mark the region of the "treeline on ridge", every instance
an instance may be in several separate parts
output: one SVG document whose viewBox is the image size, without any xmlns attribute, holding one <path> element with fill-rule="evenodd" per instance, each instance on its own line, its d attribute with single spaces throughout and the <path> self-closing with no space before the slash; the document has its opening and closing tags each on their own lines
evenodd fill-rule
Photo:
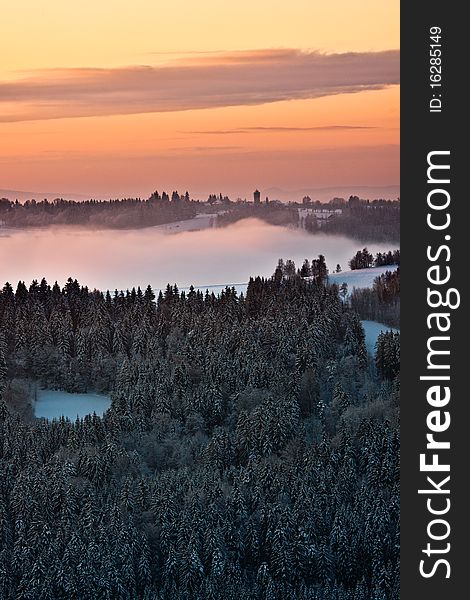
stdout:
<svg viewBox="0 0 470 600">
<path fill-rule="evenodd" d="M 31 200 L 21 203 L 17 201 L 13 202 L 6 199 L 0 199 L 0 220 L 8 227 L 30 227 L 56 225 L 74 225 L 109 228 L 139 228 L 192 218 L 196 215 L 197 202 L 192 201 L 187 191 L 183 196 L 174 191 L 170 197 L 165 191 L 161 195 L 155 191 L 148 199 L 132 198 L 105 201 L 99 200 L 77 201 L 58 199 L 51 202 L 46 199 L 41 201 Z"/>
<path fill-rule="evenodd" d="M 389 250 L 388 252 L 378 252 L 375 257 L 370 253 L 367 248 L 360 250 L 359 249 L 353 258 L 348 263 L 351 270 L 364 269 L 375 267 L 400 265 L 400 250 L 398 249 L 393 251 Z"/>
</svg>

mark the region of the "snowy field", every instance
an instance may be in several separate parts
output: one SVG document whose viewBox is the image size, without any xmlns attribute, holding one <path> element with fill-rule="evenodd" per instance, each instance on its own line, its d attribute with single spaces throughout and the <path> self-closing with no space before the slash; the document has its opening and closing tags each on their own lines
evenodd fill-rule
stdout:
<svg viewBox="0 0 470 600">
<path fill-rule="evenodd" d="M 394 271 L 397 269 L 397 265 L 390 265 L 386 266 L 376 267 L 366 269 L 350 270 L 339 273 L 331 273 L 328 277 L 330 283 L 335 283 L 339 286 L 343 283 L 348 284 L 348 292 L 350 293 L 353 288 L 371 288 L 376 277 L 381 275 L 387 271 Z"/>
<path fill-rule="evenodd" d="M 217 213 L 213 213 L 209 214 L 198 214 L 192 219 L 183 220 L 152 227 L 152 229 L 162 232 L 171 233 L 175 233 L 192 231 L 196 231 L 209 228 L 214 227 Z"/>
<path fill-rule="evenodd" d="M 67 393 L 62 391 L 42 390 L 38 392 L 37 400 L 34 404 L 34 413 L 37 418 L 45 418 L 50 419 L 59 418 L 63 416 L 73 420 L 84 417 L 94 412 L 101 417 L 111 404 L 110 398 L 106 396 L 91 393 L 77 394 Z"/>
<path fill-rule="evenodd" d="M 386 331 L 392 331 L 397 332 L 400 330 L 374 321 L 362 320 L 361 322 L 364 329 L 365 335 L 365 342 L 367 350 L 371 355 L 375 354 L 375 346 L 378 337 L 381 332 Z"/>
</svg>

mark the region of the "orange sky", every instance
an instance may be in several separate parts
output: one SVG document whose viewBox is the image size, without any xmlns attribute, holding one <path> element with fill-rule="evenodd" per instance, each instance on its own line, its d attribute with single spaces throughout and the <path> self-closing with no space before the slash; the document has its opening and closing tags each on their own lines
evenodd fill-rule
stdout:
<svg viewBox="0 0 470 600">
<path fill-rule="evenodd" d="M 315 0 L 239 0 L 234 4 L 214 0 L 158 2 L 151 0 L 83 0 L 79 3 L 24 0 L 2 7 L 3 32 L 0 47 L 0 189 L 71 193 L 98 196 L 148 195 L 153 189 L 188 190 L 197 197 L 221 191 L 235 197 L 248 195 L 254 187 L 291 190 L 355 186 L 386 186 L 399 184 L 399 79 L 398 52 L 399 42 L 399 2 L 395 0 L 331 0 L 327 2 Z"/>
</svg>

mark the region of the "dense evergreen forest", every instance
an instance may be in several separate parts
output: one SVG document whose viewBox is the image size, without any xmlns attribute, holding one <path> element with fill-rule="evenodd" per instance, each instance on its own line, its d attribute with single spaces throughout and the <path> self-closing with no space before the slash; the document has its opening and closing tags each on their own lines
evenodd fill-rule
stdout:
<svg viewBox="0 0 470 600">
<path fill-rule="evenodd" d="M 302 226 L 307 231 L 313 234 L 317 233 L 345 235 L 363 241 L 373 241 L 378 242 L 389 241 L 393 243 L 398 243 L 400 238 L 400 201 L 378 200 L 364 200 L 351 196 L 347 202 L 338 203 L 333 201 L 329 203 L 312 202 L 304 205 L 293 202 L 286 204 L 270 201 L 257 204 L 244 202 L 236 203 L 230 202 L 229 198 L 220 199 L 222 211 L 218 216 L 217 221 L 218 226 L 225 226 L 245 218 L 257 218 L 274 225 L 281 225 Z M 310 208 L 315 210 L 341 209 L 341 214 L 335 214 L 326 219 L 317 219 L 314 213 L 301 218 L 298 211 L 302 208 Z"/>
<path fill-rule="evenodd" d="M 356 197 L 350 197 L 348 202 L 341 206 L 342 214 L 331 218 L 321 223 L 321 232 L 329 234 L 342 234 L 363 241 L 389 241 L 397 244 L 400 239 L 400 201 L 380 200 L 369 201 L 360 199 Z M 320 228 L 320 224 L 313 215 L 305 218 L 305 228 L 313 233 L 317 232 Z"/>
<path fill-rule="evenodd" d="M 6 199 L 0 199 L 0 220 L 8 227 L 30 227 L 56 225 L 78 225 L 91 227 L 112 228 L 136 228 L 162 224 L 191 218 L 196 215 L 197 202 L 191 201 L 188 192 L 181 196 L 177 192 L 173 192 L 171 198 L 165 191 L 161 195 L 156 191 L 146 200 L 131 198 L 127 199 L 103 201 L 92 200 L 79 202 L 60 199 L 50 202 L 46 199 L 41 201 L 32 200 L 21 203 L 17 201 L 13 202 Z"/>
<path fill-rule="evenodd" d="M 109 293 L 91 291 L 71 278 L 63 288 L 45 282 L 4 286 L 0 294 L 0 462 L 0 599 L 43 600 L 149 599 L 162 600 L 393 600 L 399 597 L 399 458 L 398 393 L 399 337 L 381 336 L 375 359 L 367 355 L 359 315 L 340 299 L 337 287 L 326 282 L 318 258 L 315 277 L 302 278 L 291 261 L 281 262 L 272 278 L 251 278 L 245 296 L 228 287 L 219 297 L 191 289 L 186 295 L 170 284 L 156 299 L 151 289 Z M 103 418 L 92 416 L 75 422 L 35 420 L 23 410 L 31 382 L 68 391 L 96 390 L 111 393 L 112 405 Z"/>
</svg>

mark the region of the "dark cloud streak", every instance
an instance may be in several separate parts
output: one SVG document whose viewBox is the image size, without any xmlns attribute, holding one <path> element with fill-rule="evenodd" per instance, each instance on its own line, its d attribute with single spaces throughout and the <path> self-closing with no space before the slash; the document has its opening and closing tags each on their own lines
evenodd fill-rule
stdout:
<svg viewBox="0 0 470 600">
<path fill-rule="evenodd" d="M 267 133 L 274 132 L 303 132 L 326 131 L 363 130 L 378 129 L 373 126 L 336 125 L 324 125 L 326 126 L 296 127 L 271 126 L 265 127 L 260 126 L 254 127 L 246 127 L 222 130 L 185 131 L 180 133 L 190 134 L 213 135 L 242 134 L 248 133 L 267 132 Z"/>
<path fill-rule="evenodd" d="M 43 71 L 19 80 L 0 82 L 0 118 L 0 122 L 9 122 L 63 118 L 161 112 L 260 104 L 297 99 L 307 99 L 368 90 L 377 90 L 399 83 L 399 51 L 359 53 L 327 54 L 286 49 L 282 50 L 266 50 L 225 54 L 200 60 L 196 63 L 177 62 L 159 66 L 136 66 L 108 69 L 67 69 Z"/>
</svg>

